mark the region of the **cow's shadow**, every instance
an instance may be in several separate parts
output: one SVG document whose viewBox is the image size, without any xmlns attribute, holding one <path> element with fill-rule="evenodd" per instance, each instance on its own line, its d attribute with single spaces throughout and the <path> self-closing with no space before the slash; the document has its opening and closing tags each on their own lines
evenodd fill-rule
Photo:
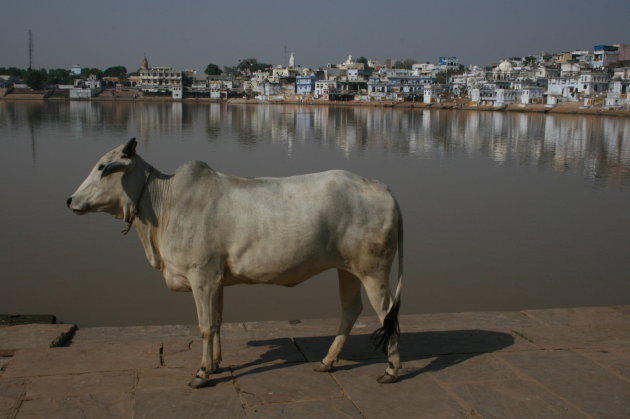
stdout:
<svg viewBox="0 0 630 419">
<path fill-rule="evenodd" d="M 401 380 L 409 379 L 425 372 L 436 371 L 451 367 L 476 356 L 501 350 L 514 344 L 514 337 L 508 333 L 473 329 L 473 330 L 427 331 L 402 333 L 400 337 L 400 349 L 402 363 L 419 360 L 432 359 L 425 367 L 406 370 L 399 376 Z M 284 338 L 261 340 L 254 340 L 247 342 L 248 346 L 269 348 L 258 357 L 258 359 L 231 367 L 235 378 L 281 368 L 291 367 L 304 362 L 319 362 L 325 355 L 335 336 Z M 341 362 L 332 371 L 349 370 L 376 363 L 386 363 L 386 357 L 382 352 L 375 350 L 368 334 L 350 336 L 339 358 L 350 362 Z"/>
</svg>

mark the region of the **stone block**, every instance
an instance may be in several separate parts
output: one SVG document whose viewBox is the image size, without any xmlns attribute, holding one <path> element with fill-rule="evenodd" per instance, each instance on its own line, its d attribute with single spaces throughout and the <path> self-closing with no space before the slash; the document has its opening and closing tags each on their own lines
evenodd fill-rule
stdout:
<svg viewBox="0 0 630 419">
<path fill-rule="evenodd" d="M 366 418 L 462 418 L 469 417 L 469 413 L 453 399 L 428 374 L 419 374 L 420 368 L 412 367 L 403 368 L 400 372 L 401 381 L 385 385 L 377 383 L 376 378 L 384 373 L 385 364 L 358 364 L 340 366 L 335 372 L 331 373 L 344 391 Z"/>
<path fill-rule="evenodd" d="M 616 347 L 608 346 L 608 349 L 600 350 L 591 349 L 575 350 L 575 352 L 587 358 L 596 363 L 609 372 L 622 378 L 630 382 L 630 354 L 627 350 L 628 348 L 624 348 L 625 350 L 620 350 Z"/>
<path fill-rule="evenodd" d="M 170 368 L 163 367 L 159 368 L 139 371 L 138 376 L 137 390 L 183 389 L 187 388 L 188 384 L 194 377 L 199 368 Z M 233 385 L 233 378 L 229 369 L 222 369 L 219 373 L 213 374 L 209 377 L 212 381 L 212 386 Z"/>
<path fill-rule="evenodd" d="M 538 346 L 547 349 L 568 349 L 605 347 L 607 342 L 621 340 L 630 342 L 630 316 L 624 313 L 621 308 L 603 307 L 587 307 L 581 308 L 534 310 L 524 311 L 528 316 L 537 321 L 538 325 L 531 325 L 516 329 Z"/>
<path fill-rule="evenodd" d="M 55 400 L 73 396 L 85 396 L 90 394 L 130 392 L 134 389 L 136 382 L 136 373 L 133 371 L 115 371 L 111 372 L 105 372 L 78 374 L 66 374 L 51 376 L 44 376 L 30 379 L 26 387 L 26 399 L 36 399 L 47 398 Z"/>
<path fill-rule="evenodd" d="M 49 398 L 27 399 L 23 401 L 17 417 L 20 419 L 31 418 L 37 419 L 42 418 L 78 419 L 89 418 L 93 419 L 126 418 L 133 417 L 133 397 L 131 393 L 103 393 L 80 395 L 58 398 Z"/>
<path fill-rule="evenodd" d="M 25 392 L 25 380 L 19 380 L 21 379 L 14 380 L 0 379 L 0 418 L 14 418 L 19 406 Z"/>
<path fill-rule="evenodd" d="M 338 399 L 344 396 L 342 391 L 330 374 L 314 372 L 312 363 L 261 364 L 233 371 L 236 386 L 239 390 L 242 400 L 248 406 L 275 403 L 286 403 L 315 400 Z"/>
<path fill-rule="evenodd" d="M 412 365 L 422 368 L 423 373 L 429 373 L 441 383 L 455 383 L 506 380 L 519 378 L 508 365 L 508 364 L 491 354 L 462 354 L 458 355 L 441 355 L 432 359 L 430 363 L 427 364 L 426 360 L 419 361 L 413 361 Z"/>
<path fill-rule="evenodd" d="M 534 351 L 519 353 L 503 353 L 498 356 L 510 363 L 516 369 L 539 382 L 557 395 L 572 403 L 583 411 L 595 417 L 630 417 L 630 383 L 617 376 L 610 373 L 593 362 L 571 351 L 554 350 L 556 351 Z"/>
<path fill-rule="evenodd" d="M 70 338 L 76 329 L 76 325 L 62 324 L 25 324 L 27 325 L 5 326 L 0 326 L 0 355 L 5 354 L 10 354 L 19 349 L 38 348 L 47 348 L 61 346 Z"/>
<path fill-rule="evenodd" d="M 402 332 L 429 331 L 459 330 L 476 329 L 485 329 L 507 331 L 515 328 L 528 326 L 537 323 L 522 312 L 462 312 L 460 313 L 436 313 L 417 315 L 401 315 L 399 320 Z"/>
<path fill-rule="evenodd" d="M 139 326 L 78 328 L 72 341 L 72 346 L 88 344 L 113 344 L 143 342 L 160 342 L 184 339 L 201 340 L 198 325 L 160 325 L 156 326 Z M 222 325 L 221 336 L 225 338 L 239 338 L 246 332 L 242 323 L 226 323 Z"/>
<path fill-rule="evenodd" d="M 156 343 L 138 343 L 140 344 L 100 345 L 86 345 L 75 347 L 68 347 L 44 349 L 28 349 L 17 351 L 3 374 L 3 378 L 43 376 L 50 375 L 110 371 L 137 370 L 156 368 L 160 365 L 160 353 L 161 345 Z"/>
<path fill-rule="evenodd" d="M 314 418 L 343 419 L 352 418 L 361 419 L 364 417 L 349 399 L 329 399 L 305 402 L 257 405 L 247 408 L 249 416 L 257 418 L 277 418 L 300 419 Z"/>
<path fill-rule="evenodd" d="M 465 404 L 467 410 L 477 412 L 481 417 L 486 418 L 506 419 L 511 418 L 547 418 L 551 419 L 562 418 L 587 418 L 588 416 L 563 401 L 538 384 L 527 380 L 510 380 L 475 382 L 455 384 L 447 387 Z"/>
<path fill-rule="evenodd" d="M 177 389 L 166 389 L 140 390 L 136 391 L 134 413 L 133 417 L 138 419 L 145 418 L 154 419 L 169 418 L 206 418 L 210 417 L 219 418 L 234 418 L 245 417 L 245 413 L 237 392 L 234 386 L 220 386 L 208 387 L 201 389 L 191 389 L 187 388 Z"/>
<path fill-rule="evenodd" d="M 234 366 L 239 367 L 263 363 L 303 362 L 304 358 L 291 339 L 287 338 L 273 338 L 272 339 L 250 340 L 222 339 L 222 366 Z M 198 368 L 201 362 L 202 350 L 202 341 L 182 341 L 164 342 L 163 358 L 165 367 L 174 367 Z"/>
</svg>

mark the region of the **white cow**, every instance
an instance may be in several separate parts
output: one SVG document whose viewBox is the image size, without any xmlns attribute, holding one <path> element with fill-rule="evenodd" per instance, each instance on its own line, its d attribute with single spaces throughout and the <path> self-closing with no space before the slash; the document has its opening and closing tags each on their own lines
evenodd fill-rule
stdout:
<svg viewBox="0 0 630 419">
<path fill-rule="evenodd" d="M 218 173 L 203 163 L 195 161 L 183 165 L 172 175 L 161 174 L 134 152 L 137 144 L 135 138 L 102 156 L 78 190 L 66 202 L 75 213 L 106 212 L 126 222 L 125 234 L 134 225 L 150 264 L 162 272 L 168 287 L 175 291 L 193 291 L 203 345 L 201 367 L 189 386 L 201 387 L 209 384 L 209 374 L 217 371 L 221 360 L 220 329 L 222 320 L 223 286 L 238 284 L 271 284 L 294 286 L 322 271 L 332 268 L 338 269 L 342 316 L 339 331 L 328 352 L 316 369 L 322 372 L 331 371 L 362 308 L 360 288 L 362 284 L 383 326 L 372 335 L 388 356 L 388 367 L 378 381 L 382 383 L 395 382 L 401 365 L 398 347 L 398 318 L 402 273 L 402 217 L 397 203 L 385 184 L 344 171 L 333 171 L 282 178 L 243 178 Z M 389 273 L 397 248 L 399 256 L 399 275 L 397 289 L 392 299 L 389 288 Z"/>
</svg>

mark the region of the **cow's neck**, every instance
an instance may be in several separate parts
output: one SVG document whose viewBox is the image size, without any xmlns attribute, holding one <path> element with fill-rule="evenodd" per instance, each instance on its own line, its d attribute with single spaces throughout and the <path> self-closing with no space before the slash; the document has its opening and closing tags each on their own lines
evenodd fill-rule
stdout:
<svg viewBox="0 0 630 419">
<path fill-rule="evenodd" d="M 161 270 L 163 267 L 162 259 L 160 253 L 160 241 L 161 237 L 160 232 L 165 220 L 165 216 L 167 212 L 165 207 L 169 201 L 169 195 L 171 176 L 163 174 L 154 168 L 150 172 L 148 168 L 152 166 L 147 165 L 145 172 L 145 178 L 148 179 L 144 192 L 140 198 L 138 203 L 137 214 L 133 224 L 136 230 L 145 250 L 145 254 L 150 264 L 154 267 Z"/>
</svg>

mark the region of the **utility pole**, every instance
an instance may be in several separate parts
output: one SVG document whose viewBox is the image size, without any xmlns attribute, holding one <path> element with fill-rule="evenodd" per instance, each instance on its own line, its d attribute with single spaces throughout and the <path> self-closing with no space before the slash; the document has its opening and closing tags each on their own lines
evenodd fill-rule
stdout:
<svg viewBox="0 0 630 419">
<path fill-rule="evenodd" d="M 29 64 L 28 69 L 30 70 L 32 69 L 33 59 L 33 41 L 32 32 L 29 28 L 28 34 L 28 38 L 29 58 Z"/>
</svg>

